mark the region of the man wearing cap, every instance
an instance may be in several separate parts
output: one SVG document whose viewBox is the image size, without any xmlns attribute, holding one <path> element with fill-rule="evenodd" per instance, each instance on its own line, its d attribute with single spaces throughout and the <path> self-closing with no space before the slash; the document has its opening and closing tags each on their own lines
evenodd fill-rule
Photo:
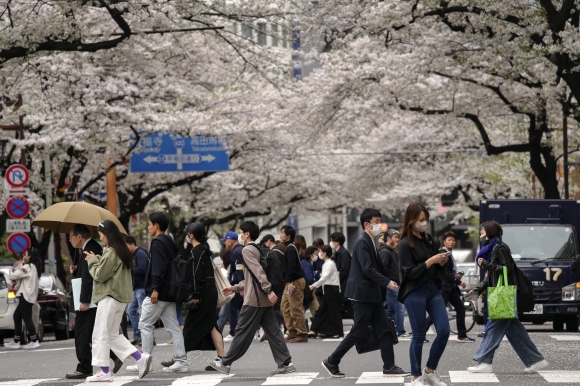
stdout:
<svg viewBox="0 0 580 386">
<path fill-rule="evenodd" d="M 231 251 L 230 258 L 230 267 L 228 279 L 232 286 L 237 284 L 244 279 L 243 262 L 242 254 L 243 246 L 238 241 L 238 235 L 236 232 L 230 231 L 220 241 L 224 243 L 225 247 Z M 230 331 L 228 335 L 224 338 L 224 342 L 231 342 L 234 338 L 239 316 L 243 303 L 243 292 L 241 294 L 236 292 L 229 305 L 229 315 Z"/>
</svg>

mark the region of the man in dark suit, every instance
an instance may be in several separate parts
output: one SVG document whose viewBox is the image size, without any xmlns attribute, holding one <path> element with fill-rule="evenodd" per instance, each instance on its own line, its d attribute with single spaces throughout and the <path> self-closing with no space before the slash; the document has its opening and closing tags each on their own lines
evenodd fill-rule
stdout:
<svg viewBox="0 0 580 386">
<path fill-rule="evenodd" d="M 102 248 L 98 242 L 91 238 L 89 229 L 83 225 L 77 223 L 69 233 L 69 238 L 73 247 L 77 249 L 81 249 L 81 253 L 77 255 L 74 261 L 75 265 L 71 265 L 70 272 L 76 278 L 82 278 L 79 309 L 76 313 L 74 330 L 76 354 L 79 362 L 74 373 L 66 374 L 66 378 L 71 379 L 85 379 L 93 374 L 91 344 L 96 315 L 96 307 L 90 308 L 93 290 L 93 279 L 89 271 L 87 262 L 85 259 L 85 252 L 91 252 L 97 255 L 102 255 Z M 122 363 L 111 351 L 111 358 L 116 362 L 112 372 L 116 373 L 120 368 Z"/>
<path fill-rule="evenodd" d="M 384 268 L 375 249 L 374 238 L 381 234 L 381 213 L 375 209 L 366 209 L 361 213 L 360 220 L 364 232 L 355 242 L 349 276 L 345 291 L 345 298 L 351 300 L 354 314 L 354 324 L 349 333 L 331 355 L 322 362 L 322 367 L 333 377 L 342 379 L 345 375 L 339 371 L 339 364 L 343 356 L 357 343 L 363 340 L 367 336 L 369 325 L 373 327 L 376 336 L 378 340 L 383 362 L 383 375 L 401 377 L 411 374 L 395 365 L 392 334 L 382 302 L 387 288 L 395 290 L 399 287 L 395 282 L 388 279 L 385 275 Z"/>
</svg>

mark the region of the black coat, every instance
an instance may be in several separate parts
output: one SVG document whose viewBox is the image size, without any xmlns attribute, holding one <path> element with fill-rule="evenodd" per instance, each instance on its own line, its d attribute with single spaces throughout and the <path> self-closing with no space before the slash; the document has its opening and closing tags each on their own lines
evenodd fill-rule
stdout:
<svg viewBox="0 0 580 386">
<path fill-rule="evenodd" d="M 515 264 L 509 248 L 506 243 L 500 242 L 493 247 L 490 261 L 483 260 L 481 267 L 489 274 L 476 286 L 475 290 L 480 294 L 489 286 L 493 287 L 497 286 L 500 275 L 503 275 L 503 266 L 507 266 L 508 282 L 509 285 L 516 285 L 514 268 Z"/>
<path fill-rule="evenodd" d="M 77 265 L 76 274 L 75 278 L 82 278 L 81 284 L 80 303 L 91 303 L 93 291 L 93 278 L 90 273 L 88 266 L 88 262 L 85 260 L 86 256 L 83 252 L 92 252 L 97 255 L 101 255 L 103 250 L 101 246 L 98 242 L 91 238 L 86 244 L 78 260 Z"/>
<path fill-rule="evenodd" d="M 454 272 L 453 256 L 451 255 L 448 260 L 444 268 L 444 278 L 442 283 L 441 292 L 446 292 L 457 291 L 461 292 L 457 286 L 461 284 L 461 280 L 456 278 Z"/>
<path fill-rule="evenodd" d="M 345 298 L 363 302 L 380 303 L 383 301 L 387 286 L 389 285 L 390 281 L 385 275 L 384 267 L 377 253 L 373 240 L 364 232 L 355 242 L 350 270 L 345 292 Z"/>
<path fill-rule="evenodd" d="M 133 259 L 135 264 L 131 269 L 133 290 L 142 289 L 145 285 L 145 279 L 148 268 L 148 263 L 149 257 L 146 250 L 138 246 L 133 255 Z"/>
<path fill-rule="evenodd" d="M 385 269 L 386 275 L 389 279 L 395 281 L 399 286 L 401 281 L 400 278 L 400 266 L 398 254 L 396 250 L 384 243 L 380 244 L 377 251 Z"/>
<path fill-rule="evenodd" d="M 298 251 L 296 247 L 293 243 L 286 243 L 287 248 L 284 252 L 283 265 L 283 271 L 284 279 L 285 283 L 291 283 L 301 278 L 304 278 L 304 274 L 301 265 L 301 260 L 298 254 Z"/>
<path fill-rule="evenodd" d="M 158 301 L 172 301 L 169 292 L 169 277 L 172 261 L 176 256 L 179 247 L 172 238 L 162 233 L 152 241 L 149 254 L 149 262 L 145 279 L 145 288 L 147 296 L 151 296 L 153 289 L 158 290 Z"/>
<path fill-rule="evenodd" d="M 339 279 L 342 292 L 341 296 L 345 295 L 345 291 L 349 277 L 350 270 L 352 258 L 348 250 L 342 245 L 335 253 L 334 258 L 339 274 Z"/>
</svg>

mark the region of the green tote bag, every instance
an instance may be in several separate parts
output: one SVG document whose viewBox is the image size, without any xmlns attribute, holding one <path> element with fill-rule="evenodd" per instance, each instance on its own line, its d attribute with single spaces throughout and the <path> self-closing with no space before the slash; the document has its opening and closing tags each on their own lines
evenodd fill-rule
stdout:
<svg viewBox="0 0 580 386">
<path fill-rule="evenodd" d="M 487 302 L 488 310 L 488 319 L 492 320 L 501 319 L 513 319 L 518 317 L 517 310 L 517 287 L 508 285 L 507 272 L 507 267 L 503 265 L 503 275 L 500 275 L 498 282 L 497 287 L 488 287 L 488 294 Z"/>
</svg>

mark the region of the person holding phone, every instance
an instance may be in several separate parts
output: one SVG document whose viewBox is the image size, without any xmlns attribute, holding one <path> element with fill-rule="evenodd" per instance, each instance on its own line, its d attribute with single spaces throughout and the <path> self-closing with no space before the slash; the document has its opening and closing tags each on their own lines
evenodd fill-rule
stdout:
<svg viewBox="0 0 580 386">
<path fill-rule="evenodd" d="M 450 328 L 444 301 L 440 291 L 445 274 L 445 266 L 450 256 L 446 253 L 439 253 L 432 238 L 425 233 L 429 222 L 429 213 L 423 205 L 416 203 L 411 203 L 406 210 L 398 251 L 400 260 L 402 279 L 398 300 L 405 304 L 413 333 L 410 348 L 411 373 L 413 377 L 411 385 L 416 386 L 430 385 L 435 386 L 446 386 L 439 376 L 437 369 L 441 357 L 446 347 L 450 332 Z M 436 328 L 437 334 L 430 351 L 425 370 L 421 369 L 422 347 L 425 339 L 427 322 L 426 313 L 431 317 Z"/>
</svg>

